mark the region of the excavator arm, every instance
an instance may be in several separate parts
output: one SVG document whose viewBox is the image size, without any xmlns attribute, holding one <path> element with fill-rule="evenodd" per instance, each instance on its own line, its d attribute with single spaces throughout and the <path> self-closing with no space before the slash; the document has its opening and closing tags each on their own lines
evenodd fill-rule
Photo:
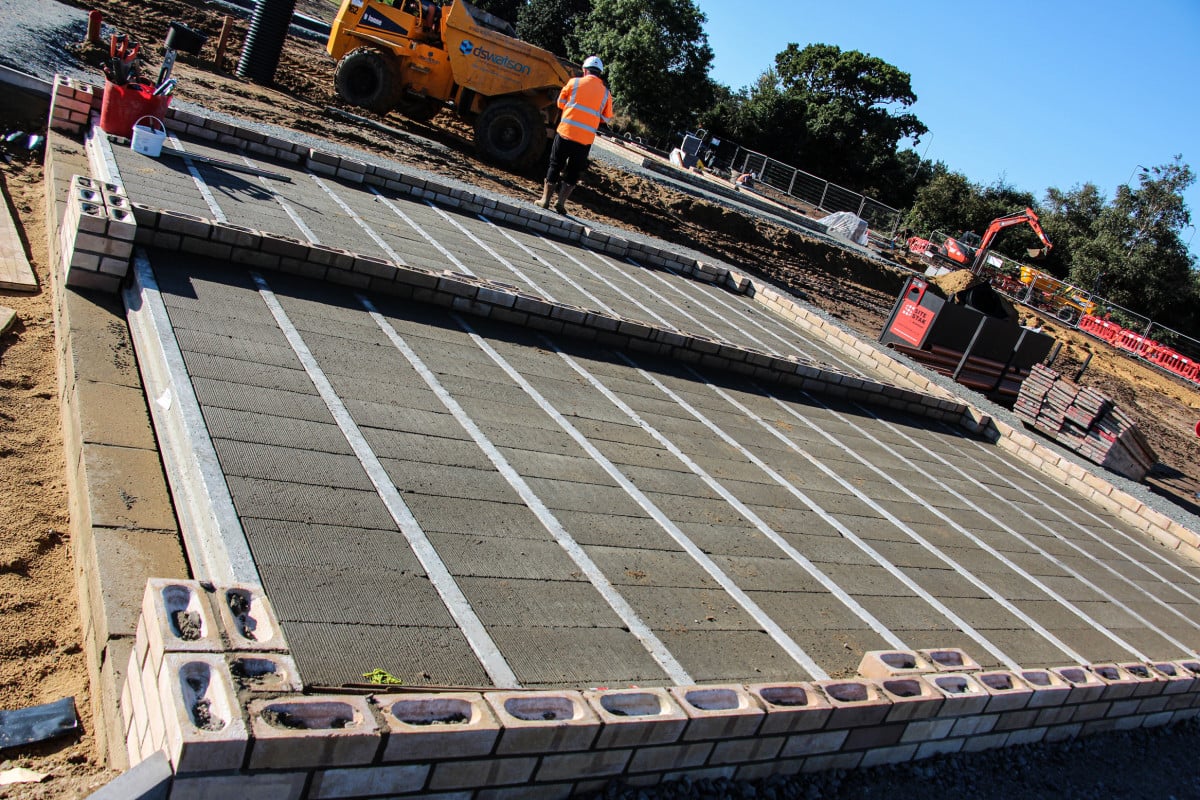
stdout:
<svg viewBox="0 0 1200 800">
<path fill-rule="evenodd" d="M 1026 207 L 1024 211 L 995 219 L 990 223 L 983 236 L 974 261 L 971 268 L 973 272 L 978 272 L 982 266 L 992 243 L 999 232 L 1007 228 L 1025 223 L 1029 224 L 1044 245 L 1042 256 L 1053 246 L 1040 226 L 1038 217 L 1032 209 Z"/>
</svg>

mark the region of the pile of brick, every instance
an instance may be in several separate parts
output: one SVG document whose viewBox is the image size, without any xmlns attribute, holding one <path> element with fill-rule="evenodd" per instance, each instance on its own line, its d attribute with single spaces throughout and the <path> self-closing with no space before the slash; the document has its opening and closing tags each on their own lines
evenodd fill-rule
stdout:
<svg viewBox="0 0 1200 800">
<path fill-rule="evenodd" d="M 1080 386 L 1042 365 L 1035 365 L 1029 377 L 1023 383 L 1013 410 L 1036 429 L 1092 462 L 1132 480 L 1141 481 L 1157 460 L 1157 456 L 1131 418 L 1108 398 L 1094 389 Z"/>
</svg>

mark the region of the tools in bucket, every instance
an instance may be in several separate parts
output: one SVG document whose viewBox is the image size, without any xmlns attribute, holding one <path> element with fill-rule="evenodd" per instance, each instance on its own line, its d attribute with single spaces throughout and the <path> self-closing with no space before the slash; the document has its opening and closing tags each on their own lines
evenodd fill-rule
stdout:
<svg viewBox="0 0 1200 800">
<path fill-rule="evenodd" d="M 137 57 L 140 50 L 140 44 L 133 42 L 127 35 L 113 33 L 110 38 L 110 52 L 109 57 L 102 65 L 106 79 L 113 84 L 123 86 L 136 80 L 138 65 Z"/>
</svg>

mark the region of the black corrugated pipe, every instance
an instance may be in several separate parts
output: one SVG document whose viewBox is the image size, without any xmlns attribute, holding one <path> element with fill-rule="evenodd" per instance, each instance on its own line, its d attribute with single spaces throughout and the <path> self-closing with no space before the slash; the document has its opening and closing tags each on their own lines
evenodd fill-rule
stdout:
<svg viewBox="0 0 1200 800">
<path fill-rule="evenodd" d="M 295 0 L 257 0 L 236 73 L 238 77 L 247 78 L 257 83 L 266 84 L 272 83 L 295 6 Z"/>
</svg>

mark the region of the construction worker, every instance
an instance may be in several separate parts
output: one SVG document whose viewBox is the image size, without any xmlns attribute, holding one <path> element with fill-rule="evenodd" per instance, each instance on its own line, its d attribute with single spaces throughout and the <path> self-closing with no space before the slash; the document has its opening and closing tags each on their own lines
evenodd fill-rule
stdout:
<svg viewBox="0 0 1200 800">
<path fill-rule="evenodd" d="M 542 196 L 536 203 L 543 208 L 549 208 L 551 196 L 557 187 L 558 197 L 555 207 L 559 213 L 566 214 L 566 202 L 586 167 L 589 152 L 599 126 L 613 117 L 612 97 L 602 78 L 604 67 L 600 58 L 593 55 L 583 61 L 584 76 L 570 80 L 561 89 L 557 104 L 563 113 L 551 150 L 549 167 Z"/>
</svg>

